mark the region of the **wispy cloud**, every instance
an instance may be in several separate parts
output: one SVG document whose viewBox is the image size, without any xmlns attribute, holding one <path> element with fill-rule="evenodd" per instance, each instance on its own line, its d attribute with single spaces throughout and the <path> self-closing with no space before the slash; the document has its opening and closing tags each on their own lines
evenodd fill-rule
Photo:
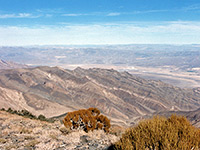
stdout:
<svg viewBox="0 0 200 150">
<path fill-rule="evenodd" d="M 59 14 L 64 12 L 65 11 L 61 8 L 50 9 L 46 8 L 48 9 L 38 9 L 35 11 L 41 13 L 54 14 Z"/>
<path fill-rule="evenodd" d="M 140 14 L 157 13 L 170 12 L 180 12 L 193 11 L 200 12 L 200 4 L 194 4 L 196 5 L 192 5 L 185 7 L 173 9 L 160 9 L 144 10 L 139 10 L 131 12 L 121 12 L 122 15 L 130 15 L 133 14 L 131 15 Z"/>
<path fill-rule="evenodd" d="M 49 18 L 54 16 L 51 14 L 45 14 L 45 17 Z"/>
<path fill-rule="evenodd" d="M 122 14 L 118 12 L 112 12 L 114 13 L 109 13 L 105 16 L 118 16 Z"/>
<path fill-rule="evenodd" d="M 186 7 L 184 7 L 180 10 L 185 11 L 197 11 L 195 10 L 199 11 L 200 9 L 200 4 L 194 4 Z"/>
<path fill-rule="evenodd" d="M 191 44 L 193 43 L 200 44 L 200 22 L 159 22 L 151 23 L 148 26 L 146 22 L 141 23 L 136 23 L 132 23 L 106 24 L 87 24 L 83 25 L 71 24 L 59 26 L 52 26 L 30 27 L 23 27 L 9 26 L 11 27 L 0 26 L 0 45 L 38 45 L 63 44 L 61 45 L 70 44 L 145 44 Z"/>
<path fill-rule="evenodd" d="M 37 18 L 41 16 L 38 15 L 36 16 L 29 13 L 20 13 L 18 14 L 0 14 L 0 19 L 14 18 Z"/>
<path fill-rule="evenodd" d="M 77 13 L 62 14 L 61 16 L 73 17 L 82 16 L 118 16 L 122 14 L 118 12 L 104 13 L 106 12 L 92 12 L 90 13 L 79 13 L 75 14 Z"/>
<path fill-rule="evenodd" d="M 62 16 L 64 16 L 75 17 L 78 16 L 85 16 L 90 14 L 83 14 L 77 13 L 79 14 L 62 14 Z"/>
<path fill-rule="evenodd" d="M 142 14 L 151 13 L 155 13 L 168 12 L 172 10 L 161 9 L 163 10 L 148 10 L 138 11 L 134 11 L 126 14 Z"/>
</svg>

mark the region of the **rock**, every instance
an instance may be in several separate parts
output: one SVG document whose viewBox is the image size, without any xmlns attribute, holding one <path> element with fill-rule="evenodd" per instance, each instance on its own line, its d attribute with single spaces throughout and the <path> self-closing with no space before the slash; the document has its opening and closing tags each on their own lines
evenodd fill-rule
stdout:
<svg viewBox="0 0 200 150">
<path fill-rule="evenodd" d="M 82 142 L 83 143 L 87 143 L 88 141 L 88 136 L 86 135 L 84 135 L 80 137 L 80 139 Z"/>
</svg>

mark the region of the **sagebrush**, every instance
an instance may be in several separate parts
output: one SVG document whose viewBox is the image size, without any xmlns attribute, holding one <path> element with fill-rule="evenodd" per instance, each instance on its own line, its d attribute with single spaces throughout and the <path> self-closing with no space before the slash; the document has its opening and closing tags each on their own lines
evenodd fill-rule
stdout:
<svg viewBox="0 0 200 150">
<path fill-rule="evenodd" d="M 199 150 L 200 148 L 200 129 L 196 128 L 190 124 L 190 123 L 185 117 L 181 116 L 172 115 L 170 118 L 161 117 L 157 116 L 152 119 L 141 121 L 138 126 L 129 129 L 124 133 L 122 137 L 118 142 L 113 145 L 113 149 L 120 150 Z"/>
<path fill-rule="evenodd" d="M 79 130 L 83 130 L 87 132 L 91 130 L 97 129 L 101 129 L 105 131 L 105 132 L 109 132 L 110 125 L 110 121 L 106 116 L 102 115 L 100 115 L 100 111 L 96 108 L 91 108 L 87 109 L 82 109 L 77 111 L 71 112 L 69 112 L 66 116 L 63 121 L 65 126 L 68 128 L 70 128 L 72 130 L 74 129 Z"/>
</svg>

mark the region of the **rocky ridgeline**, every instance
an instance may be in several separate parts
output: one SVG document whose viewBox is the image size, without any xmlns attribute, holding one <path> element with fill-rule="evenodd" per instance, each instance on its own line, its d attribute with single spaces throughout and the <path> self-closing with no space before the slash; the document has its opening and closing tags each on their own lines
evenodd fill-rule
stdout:
<svg viewBox="0 0 200 150">
<path fill-rule="evenodd" d="M 37 68 L 22 69 L 0 70 L 0 106 L 6 108 L 6 109 L 10 107 L 16 110 L 25 109 L 37 116 L 43 114 L 47 117 L 55 117 L 55 115 L 62 115 L 62 114 L 80 109 L 86 109 L 90 107 L 96 107 L 106 116 L 111 120 L 111 123 L 123 126 L 130 126 L 139 117 L 161 111 L 192 111 L 200 107 L 200 94 L 198 89 L 183 89 L 166 84 L 159 81 L 147 80 L 134 76 L 127 72 L 121 72 L 111 69 L 97 69 L 99 68 L 87 69 L 77 68 L 74 70 L 68 70 L 58 67 L 48 67 L 42 66 Z"/>
<path fill-rule="evenodd" d="M 54 123 L 50 123 L 33 119 L 25 118 L 24 117 L 9 113 L 4 111 L 0 111 L 0 150 L 33 150 L 31 149 L 39 150 L 43 149 L 44 150 L 83 150 L 88 149 L 93 150 L 100 149 L 98 150 L 104 149 L 108 149 L 108 147 L 120 138 L 112 134 L 107 134 L 101 130 L 96 130 L 87 133 L 83 131 L 71 131 L 65 128 L 63 124 L 59 121 L 55 121 Z"/>
<path fill-rule="evenodd" d="M 23 64 L 19 64 L 14 62 L 9 61 L 5 61 L 0 59 L 0 69 L 8 69 L 21 68 L 28 68 L 28 66 Z"/>
</svg>

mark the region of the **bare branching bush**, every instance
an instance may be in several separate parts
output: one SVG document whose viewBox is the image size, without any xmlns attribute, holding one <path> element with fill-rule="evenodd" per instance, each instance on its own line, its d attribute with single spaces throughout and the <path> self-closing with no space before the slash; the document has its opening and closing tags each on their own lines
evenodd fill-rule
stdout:
<svg viewBox="0 0 200 150">
<path fill-rule="evenodd" d="M 199 150 L 200 148 L 200 129 L 196 128 L 190 124 L 190 123 L 185 117 L 181 116 L 172 115 L 171 117 L 167 119 L 167 118 L 157 116 L 152 119 L 141 121 L 138 126 L 129 129 L 124 133 L 122 137 L 118 142 L 113 145 L 114 149 L 121 150 Z"/>
<path fill-rule="evenodd" d="M 77 111 L 71 112 L 69 112 L 66 116 L 63 121 L 65 126 L 66 127 L 71 129 L 72 130 L 83 130 L 87 132 L 91 130 L 93 131 L 95 129 L 101 129 L 105 131 L 105 132 L 109 132 L 110 125 L 110 121 L 106 116 L 102 115 L 100 115 L 100 111 L 96 108 L 90 108 L 88 109 L 82 109 Z"/>
</svg>

